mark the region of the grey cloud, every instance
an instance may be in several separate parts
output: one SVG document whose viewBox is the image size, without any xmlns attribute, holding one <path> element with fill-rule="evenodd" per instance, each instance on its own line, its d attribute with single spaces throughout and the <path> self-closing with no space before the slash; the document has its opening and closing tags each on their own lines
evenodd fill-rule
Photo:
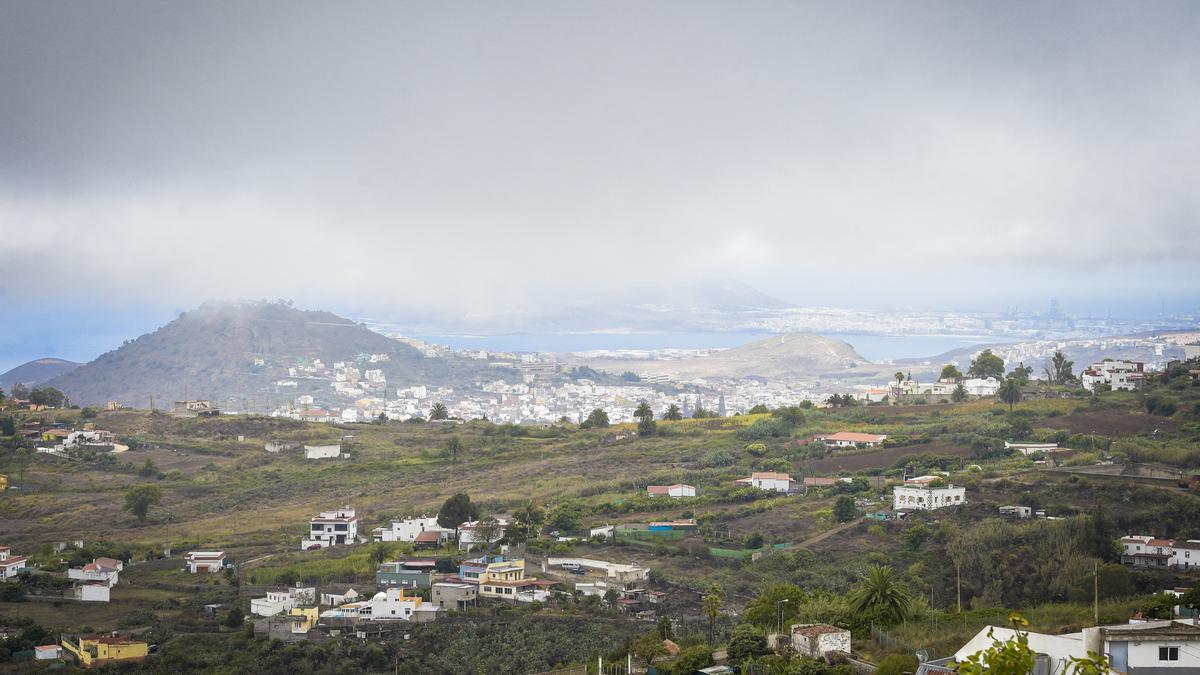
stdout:
<svg viewBox="0 0 1200 675">
<path fill-rule="evenodd" d="M 405 306 L 496 307 L 551 295 L 707 276 L 741 277 L 793 289 L 793 297 L 854 261 L 857 298 L 878 296 L 877 281 L 902 259 L 921 294 L 982 292 L 1015 268 L 1028 289 L 1086 279 L 1104 285 L 1123 264 L 1184 264 L 1200 255 L 1200 151 L 1198 11 L 1193 3 L 381 3 L 114 3 L 6 2 L 0 10 L 0 264 L 14 293 L 47 258 L 62 266 L 61 291 L 102 288 L 180 305 L 213 296 L 363 298 Z M 938 285 L 944 261 L 979 271 L 952 290 Z M 1192 271 L 1163 282 L 1195 294 L 1200 281 Z"/>
</svg>

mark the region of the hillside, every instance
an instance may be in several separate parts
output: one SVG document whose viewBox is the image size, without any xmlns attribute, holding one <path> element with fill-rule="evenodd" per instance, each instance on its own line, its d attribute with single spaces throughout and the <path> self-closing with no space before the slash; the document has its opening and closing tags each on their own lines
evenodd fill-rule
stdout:
<svg viewBox="0 0 1200 675">
<path fill-rule="evenodd" d="M 29 387 L 33 387 L 70 371 L 81 365 L 79 363 L 57 358 L 40 358 L 28 362 L 12 369 L 0 375 L 0 388 L 7 392 L 11 390 L 16 384 L 23 384 Z"/>
<path fill-rule="evenodd" d="M 666 374 L 678 379 L 707 378 L 740 378 L 756 376 L 771 379 L 798 379 L 851 369 L 868 361 L 844 341 L 806 333 L 792 333 L 767 338 L 709 355 L 676 360 L 661 360 L 649 361 L 614 359 L 600 359 L 589 362 L 590 367 L 611 372 L 633 371 L 641 374 Z"/>
<path fill-rule="evenodd" d="M 224 403 L 233 398 L 235 407 L 258 409 L 308 393 L 320 394 L 329 391 L 329 379 L 289 377 L 288 367 L 319 358 L 327 365 L 337 361 L 354 361 L 359 355 L 386 354 L 389 360 L 368 366 L 385 371 L 389 387 L 420 383 L 435 385 L 472 379 L 482 366 L 459 359 L 428 359 L 410 347 L 329 312 L 300 310 L 277 303 L 212 303 L 181 315 L 175 320 L 48 382 L 82 405 L 99 405 L 111 400 L 127 405 L 147 407 L 151 396 L 160 408 L 183 398 L 205 398 Z M 279 388 L 275 383 L 286 378 L 297 384 Z"/>
</svg>

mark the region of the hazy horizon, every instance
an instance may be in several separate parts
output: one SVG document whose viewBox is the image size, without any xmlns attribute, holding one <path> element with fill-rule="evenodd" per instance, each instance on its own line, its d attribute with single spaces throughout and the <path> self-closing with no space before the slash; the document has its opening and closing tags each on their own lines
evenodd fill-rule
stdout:
<svg viewBox="0 0 1200 675">
<path fill-rule="evenodd" d="M 183 5 L 126 0 L 101 4 L 5 2 L 0 41 L 0 309 L 9 317 L 0 339 L 0 363 L 31 345 L 69 349 L 137 335 L 210 298 L 283 298 L 350 316 L 403 317 L 528 312 L 583 296 L 679 286 L 710 277 L 735 278 L 796 306 L 990 311 L 1043 309 L 1056 297 L 1068 313 L 1138 317 L 1200 312 L 1200 120 L 1197 116 L 1200 14 L 1192 3 L 854 3 L 835 5 L 771 2 L 347 4 L 224 2 Z"/>
</svg>

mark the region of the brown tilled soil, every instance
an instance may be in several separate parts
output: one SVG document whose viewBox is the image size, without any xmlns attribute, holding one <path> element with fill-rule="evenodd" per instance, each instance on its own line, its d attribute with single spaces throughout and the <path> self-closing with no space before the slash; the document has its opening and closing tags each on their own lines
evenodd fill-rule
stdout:
<svg viewBox="0 0 1200 675">
<path fill-rule="evenodd" d="M 1039 422 L 1037 426 L 1055 429 L 1066 429 L 1075 434 L 1086 434 L 1093 433 L 1107 436 L 1151 433 L 1156 430 L 1173 431 L 1178 427 L 1175 421 L 1169 418 L 1137 413 L 1123 413 L 1112 411 L 1097 411 L 1076 413 L 1059 417 L 1048 418 Z"/>
<path fill-rule="evenodd" d="M 805 470 L 820 474 L 828 474 L 843 471 L 853 472 L 870 468 L 892 468 L 900 458 L 911 455 L 924 454 L 965 457 L 971 457 L 972 449 L 936 441 L 929 443 L 851 454 L 835 454 L 820 460 L 805 462 Z"/>
</svg>

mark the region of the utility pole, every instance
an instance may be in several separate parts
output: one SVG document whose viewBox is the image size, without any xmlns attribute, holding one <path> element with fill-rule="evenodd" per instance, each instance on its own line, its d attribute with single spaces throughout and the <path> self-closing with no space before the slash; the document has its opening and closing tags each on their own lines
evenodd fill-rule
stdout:
<svg viewBox="0 0 1200 675">
<path fill-rule="evenodd" d="M 1094 621 L 1095 625 L 1099 626 L 1098 601 L 1098 561 L 1094 561 L 1094 572 L 1093 576 L 1094 586 Z"/>
</svg>

